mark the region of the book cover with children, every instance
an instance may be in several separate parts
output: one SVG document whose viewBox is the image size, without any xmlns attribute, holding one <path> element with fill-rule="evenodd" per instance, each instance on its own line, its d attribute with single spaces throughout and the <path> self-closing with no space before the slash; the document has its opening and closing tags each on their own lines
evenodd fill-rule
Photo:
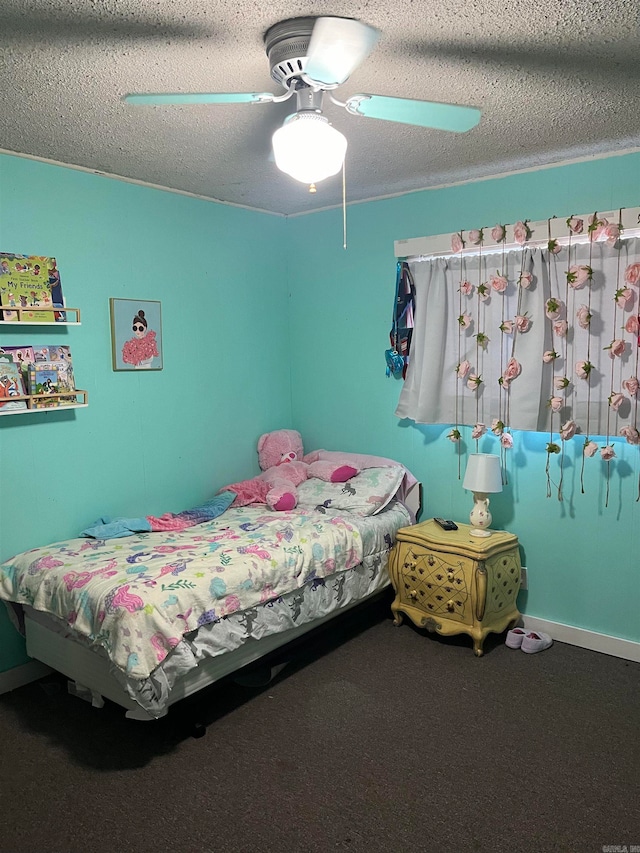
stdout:
<svg viewBox="0 0 640 853">
<path fill-rule="evenodd" d="M 64 312 L 43 309 L 60 308 L 64 306 L 60 276 L 55 258 L 43 256 L 29 256 L 6 253 L 0 253 L 0 307 L 9 309 L 20 308 L 20 312 L 13 310 L 2 310 L 0 319 L 6 322 L 57 322 L 64 318 Z"/>
</svg>

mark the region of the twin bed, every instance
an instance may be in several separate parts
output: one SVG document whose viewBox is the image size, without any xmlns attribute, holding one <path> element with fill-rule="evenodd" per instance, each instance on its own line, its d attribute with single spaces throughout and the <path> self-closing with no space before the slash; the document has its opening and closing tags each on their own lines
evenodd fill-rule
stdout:
<svg viewBox="0 0 640 853">
<path fill-rule="evenodd" d="M 24 552 L 0 566 L 0 595 L 18 615 L 29 655 L 71 678 L 75 691 L 100 707 L 105 697 L 124 707 L 129 718 L 148 720 L 164 716 L 173 703 L 259 659 L 384 589 L 389 583 L 386 563 L 398 529 L 414 522 L 419 503 L 419 485 L 401 465 L 382 460 L 382 466 L 366 468 L 346 483 L 334 484 L 312 479 L 298 487 L 298 506 L 289 512 L 272 512 L 263 505 L 231 506 L 215 519 L 178 531 L 141 533 L 115 539 L 77 538 Z"/>
</svg>

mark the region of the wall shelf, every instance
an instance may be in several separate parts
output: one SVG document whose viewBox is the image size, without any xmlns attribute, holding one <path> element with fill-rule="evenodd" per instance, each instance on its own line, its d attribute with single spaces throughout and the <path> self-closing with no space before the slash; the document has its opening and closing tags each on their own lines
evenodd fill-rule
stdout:
<svg viewBox="0 0 640 853">
<path fill-rule="evenodd" d="M 43 326 L 52 326 L 81 325 L 80 313 L 80 309 L 67 307 L 61 308 L 51 308 L 46 306 L 18 307 L 0 306 L 0 314 L 2 317 L 0 324 L 9 326 L 26 325 L 37 327 Z M 35 311 L 51 311 L 64 312 L 67 316 L 72 313 L 74 320 L 54 321 L 35 321 L 27 319 L 22 319 L 22 315 Z M 16 313 L 19 316 L 17 320 L 5 320 L 3 311 Z"/>
<path fill-rule="evenodd" d="M 80 389 L 66 390 L 53 393 L 27 394 L 0 399 L 5 405 L 0 406 L 0 417 L 57 411 L 88 407 L 88 392 Z M 15 326 L 28 326 L 35 330 L 42 327 L 80 325 L 80 309 L 67 307 L 61 308 L 51 308 L 47 306 L 20 307 L 0 305 L 0 325 Z M 62 321 L 46 321 L 42 322 L 25 317 L 30 311 L 64 311 L 66 319 Z M 6 409 L 6 403 L 19 401 L 26 401 L 26 409 Z M 17 319 L 11 320 L 4 319 L 6 310 L 17 314 Z M 63 398 L 73 398 L 73 402 L 59 402 Z M 41 401 L 47 404 L 42 406 Z"/>
<path fill-rule="evenodd" d="M 0 417 L 57 411 L 86 407 L 88 406 L 88 392 L 84 390 L 76 389 L 72 392 L 67 391 L 53 394 L 23 395 L 7 398 L 11 402 L 25 400 L 27 403 L 27 408 L 23 409 L 4 411 L 0 407 Z M 50 406 L 40 407 L 35 407 L 34 402 L 40 400 L 51 401 L 63 397 L 71 397 L 76 396 L 76 402 L 72 403 L 55 404 Z"/>
</svg>

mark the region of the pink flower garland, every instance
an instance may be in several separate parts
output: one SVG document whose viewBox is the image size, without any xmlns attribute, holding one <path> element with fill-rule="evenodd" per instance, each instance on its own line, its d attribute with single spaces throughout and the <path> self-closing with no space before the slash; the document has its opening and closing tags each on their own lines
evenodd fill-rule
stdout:
<svg viewBox="0 0 640 853">
<path fill-rule="evenodd" d="M 566 287 L 570 293 L 589 287 L 589 300 L 577 307 L 558 297 L 549 297 L 545 304 L 545 313 L 550 322 L 552 333 L 565 350 L 570 329 L 567 309 L 572 306 L 576 324 L 589 333 L 592 317 L 590 296 L 593 274 L 590 258 L 588 264 L 571 263 L 571 236 L 584 233 L 585 224 L 582 219 L 572 216 L 565 220 L 569 234 L 568 269 L 566 273 Z M 608 398 L 609 412 L 615 416 L 629 399 L 635 410 L 634 423 L 622 426 L 617 433 L 631 445 L 640 446 L 640 432 L 637 425 L 637 407 L 640 396 L 640 380 L 638 376 L 638 349 L 640 345 L 640 314 L 631 314 L 623 323 L 624 334 L 632 336 L 636 358 L 635 373 L 624 379 L 618 377 L 618 390 L 613 387 L 613 371 L 611 390 Z M 504 270 L 504 246 L 507 235 L 506 226 L 497 224 L 491 229 L 491 238 L 495 244 L 503 243 L 503 272 L 497 270 L 483 283 L 480 262 L 477 289 L 478 305 L 489 300 L 492 294 L 504 295 L 510 285 Z M 636 289 L 640 288 L 640 262 L 628 264 L 613 297 L 615 311 L 632 311 L 638 299 Z M 596 212 L 588 218 L 587 231 L 590 243 L 603 242 L 621 249 L 622 223 L 611 223 Z M 564 444 L 580 432 L 580 426 L 570 417 L 559 426 L 560 445 L 551 438 L 547 445 L 547 474 L 550 454 L 564 454 Z M 455 370 L 457 381 L 464 381 L 469 390 L 478 394 L 483 382 L 482 376 L 467 358 L 461 358 Z M 552 413 L 559 414 L 565 405 L 565 398 L 557 392 L 570 393 L 571 379 L 565 375 L 554 375 L 552 381 L 554 392 L 547 402 Z M 499 328 L 502 337 L 506 335 L 515 337 L 530 330 L 532 320 L 519 310 L 514 318 L 502 318 Z M 467 244 L 483 249 L 484 229 L 471 229 L 466 234 L 466 243 L 461 230 L 451 236 L 451 247 L 453 252 L 462 252 Z M 498 380 L 502 390 L 508 393 L 512 382 L 522 374 L 522 366 L 513 353 L 513 344 L 512 352 Z M 583 459 L 593 457 L 600 449 L 600 457 L 607 462 L 615 457 L 615 447 L 610 441 L 607 426 L 607 441 L 601 448 L 586 435 L 582 455 Z M 591 386 L 589 382 L 594 367 L 590 360 L 587 345 L 587 357 L 575 360 L 575 376 L 589 386 L 587 405 L 587 423 L 588 427 Z M 512 448 L 514 439 L 506 429 L 506 420 L 502 417 L 493 419 L 490 432 L 499 439 L 501 448 Z M 629 348 L 629 341 L 619 336 L 605 348 L 613 364 L 621 362 Z M 513 227 L 514 240 L 523 247 L 533 236 L 527 220 L 520 220 Z M 461 308 L 458 320 L 460 331 L 465 333 L 473 327 L 474 314 Z M 543 361 L 548 364 L 567 362 L 567 355 L 552 349 L 543 353 Z M 533 275 L 522 268 L 516 284 L 521 291 L 531 286 Z M 491 340 L 483 330 L 475 333 L 476 352 L 487 348 Z M 477 441 L 488 432 L 486 425 L 478 420 L 471 430 L 471 438 Z M 560 241 L 549 236 L 547 247 L 549 259 L 563 250 Z M 460 298 L 474 296 L 474 285 L 463 279 L 459 287 Z M 457 425 L 446 435 L 450 441 L 459 444 L 463 436 Z M 560 483 L 558 497 L 562 500 Z M 481 319 L 478 310 L 477 323 Z"/>
</svg>

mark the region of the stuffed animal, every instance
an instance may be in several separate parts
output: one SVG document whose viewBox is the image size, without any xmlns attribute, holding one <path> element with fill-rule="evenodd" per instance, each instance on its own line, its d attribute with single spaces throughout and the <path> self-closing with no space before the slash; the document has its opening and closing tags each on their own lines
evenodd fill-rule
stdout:
<svg viewBox="0 0 640 853">
<path fill-rule="evenodd" d="M 359 469 L 339 458 L 328 461 L 315 461 L 310 464 L 304 461 L 304 452 L 302 439 L 300 433 L 294 430 L 282 429 L 262 435 L 258 442 L 258 456 L 262 473 L 254 478 L 227 486 L 223 489 L 236 492 L 235 506 L 256 502 L 266 503 L 272 510 L 285 511 L 295 508 L 298 498 L 296 487 L 310 477 L 316 477 L 325 481 L 337 483 L 344 482 L 359 473 Z"/>
</svg>

